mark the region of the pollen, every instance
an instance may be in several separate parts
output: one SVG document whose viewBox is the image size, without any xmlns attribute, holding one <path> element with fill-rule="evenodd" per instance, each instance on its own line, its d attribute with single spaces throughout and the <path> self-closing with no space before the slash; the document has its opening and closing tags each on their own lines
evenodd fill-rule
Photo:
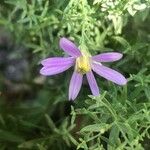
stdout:
<svg viewBox="0 0 150 150">
<path fill-rule="evenodd" d="M 91 70 L 91 66 L 90 57 L 88 56 L 81 56 L 76 59 L 76 63 L 75 70 L 79 73 L 85 74 L 86 73 L 90 71 Z"/>
</svg>

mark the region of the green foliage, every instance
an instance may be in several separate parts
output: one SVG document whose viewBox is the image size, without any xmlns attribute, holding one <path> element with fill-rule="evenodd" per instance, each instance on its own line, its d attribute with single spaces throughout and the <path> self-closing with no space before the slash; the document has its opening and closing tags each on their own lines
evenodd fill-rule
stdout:
<svg viewBox="0 0 150 150">
<path fill-rule="evenodd" d="M 99 150 L 107 149 L 110 150 L 150 150 L 149 140 L 150 136 L 150 80 L 150 41 L 149 30 L 150 17 L 149 13 L 150 4 L 150 0 L 47 0 L 1 0 L 0 5 L 0 96 L 0 150 L 14 150 L 18 149 L 41 150 L 65 150 L 70 149 Z M 101 52 L 110 51 L 118 51 L 124 54 L 124 58 L 122 60 L 112 64 L 111 67 L 120 70 L 128 79 L 128 86 L 120 87 L 102 79 L 103 78 L 96 78 L 101 88 L 101 95 L 97 97 L 89 96 L 90 92 L 87 87 L 86 81 L 78 98 L 75 102 L 68 102 L 67 97 L 69 82 L 71 75 L 71 71 L 55 77 L 43 78 L 39 73 L 39 63 L 41 59 L 51 56 L 59 56 L 63 54 L 58 45 L 59 38 L 63 36 L 68 37 L 76 43 L 82 49 L 88 50 L 93 55 Z M 14 81 L 19 73 L 14 75 L 13 80 L 11 75 L 5 73 L 11 64 L 13 59 L 16 63 L 16 67 L 20 64 L 20 60 L 27 62 L 22 66 L 27 66 L 22 78 Z"/>
<path fill-rule="evenodd" d="M 91 96 L 92 100 L 90 99 L 86 100 L 87 105 L 85 108 L 77 109 L 76 108 L 76 112 L 77 116 L 84 115 L 84 117 L 88 117 L 89 118 L 87 122 L 84 122 L 83 127 L 80 131 L 81 136 L 83 137 L 80 144 L 79 143 L 78 148 L 91 149 L 98 149 L 100 145 L 104 142 L 104 150 L 106 147 L 111 150 L 114 149 L 143 149 L 140 142 L 143 141 L 144 136 L 150 136 L 148 132 L 150 128 L 149 118 L 150 112 L 149 113 L 150 106 L 148 102 L 144 104 L 140 102 L 138 103 L 136 99 L 131 102 L 130 100 L 130 96 L 128 96 L 125 89 L 122 93 L 112 97 L 112 95 L 107 95 L 105 91 L 101 96 L 96 98 L 92 97 Z M 85 126 L 85 125 L 90 123 L 92 125 L 90 125 Z M 108 99 L 111 99 L 111 102 L 108 101 Z"/>
</svg>

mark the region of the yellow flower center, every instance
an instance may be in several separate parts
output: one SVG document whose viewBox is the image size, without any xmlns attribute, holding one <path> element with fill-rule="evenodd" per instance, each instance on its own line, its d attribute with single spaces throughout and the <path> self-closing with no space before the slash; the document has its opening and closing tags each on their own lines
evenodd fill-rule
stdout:
<svg viewBox="0 0 150 150">
<path fill-rule="evenodd" d="M 75 70 L 79 73 L 85 74 L 86 73 L 90 71 L 91 70 L 91 66 L 90 57 L 85 55 L 81 55 L 83 56 L 78 57 L 76 60 Z"/>
</svg>

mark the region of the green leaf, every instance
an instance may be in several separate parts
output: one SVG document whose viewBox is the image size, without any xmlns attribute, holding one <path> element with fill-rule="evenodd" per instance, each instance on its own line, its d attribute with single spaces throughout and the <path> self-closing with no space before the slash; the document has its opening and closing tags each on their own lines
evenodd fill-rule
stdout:
<svg viewBox="0 0 150 150">
<path fill-rule="evenodd" d="M 117 126 L 115 125 L 113 126 L 112 127 L 109 135 L 109 139 L 110 143 L 113 143 L 113 147 L 114 149 L 115 145 L 116 147 L 119 139 L 119 130 Z M 110 150 L 112 147 L 111 145 L 108 145 L 108 150 Z"/>
<path fill-rule="evenodd" d="M 103 134 L 105 132 L 110 128 L 110 125 L 105 123 L 100 123 L 102 124 L 97 124 L 89 125 L 81 129 L 80 132 L 99 132 Z"/>
<path fill-rule="evenodd" d="M 112 38 L 118 42 L 123 46 L 126 48 L 130 48 L 131 50 L 131 47 L 127 40 L 124 38 L 120 36 L 113 36 Z"/>
<path fill-rule="evenodd" d="M 2 130 L 0 128 L 0 141 L 4 141 L 15 142 L 22 142 L 25 140 L 23 138 L 18 135 L 15 134 L 8 131 Z"/>
</svg>

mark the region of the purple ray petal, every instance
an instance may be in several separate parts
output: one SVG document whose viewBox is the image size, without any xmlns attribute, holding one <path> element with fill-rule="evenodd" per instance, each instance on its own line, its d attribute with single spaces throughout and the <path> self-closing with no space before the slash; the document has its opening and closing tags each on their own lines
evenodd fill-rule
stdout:
<svg viewBox="0 0 150 150">
<path fill-rule="evenodd" d="M 83 75 L 76 72 L 74 72 L 71 79 L 69 87 L 69 100 L 74 100 L 77 96 L 81 88 L 83 77 Z"/>
<path fill-rule="evenodd" d="M 93 63 L 92 66 L 93 71 L 94 71 L 99 75 L 105 78 L 106 79 L 111 81 L 119 85 L 124 85 L 128 82 L 127 81 L 123 75 L 116 71 L 105 66 L 98 64 Z"/>
<path fill-rule="evenodd" d="M 41 62 L 44 66 L 40 71 L 40 74 L 45 75 L 45 76 L 54 75 L 62 72 L 68 69 L 72 66 L 73 66 L 75 59 L 71 59 L 71 57 L 69 58 L 50 58 L 46 59 Z"/>
<path fill-rule="evenodd" d="M 63 57 L 51 57 L 53 58 L 48 58 L 41 61 L 41 63 L 44 67 L 57 66 L 63 66 L 69 64 L 67 65 L 72 64 L 75 62 L 75 58 L 71 57 L 65 57 L 67 58 Z"/>
<path fill-rule="evenodd" d="M 121 53 L 113 52 L 107 52 L 109 53 L 104 53 L 97 55 L 96 55 L 91 58 L 96 61 L 103 62 L 111 62 L 116 61 L 122 58 L 123 55 Z"/>
<path fill-rule="evenodd" d="M 93 74 L 91 70 L 90 72 L 89 72 L 86 74 L 87 78 L 91 91 L 94 96 L 98 96 L 99 94 L 99 89 L 97 83 Z"/>
<path fill-rule="evenodd" d="M 81 54 L 80 50 L 78 48 L 74 43 L 70 41 L 66 38 L 62 37 L 64 38 L 61 38 L 59 44 L 61 48 L 71 56 L 75 57 L 79 57 Z"/>
</svg>

